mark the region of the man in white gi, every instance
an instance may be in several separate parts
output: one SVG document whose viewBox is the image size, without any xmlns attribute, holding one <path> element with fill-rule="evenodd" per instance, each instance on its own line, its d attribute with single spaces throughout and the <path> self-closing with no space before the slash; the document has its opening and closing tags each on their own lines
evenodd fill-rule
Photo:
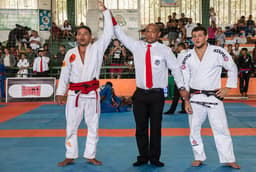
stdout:
<svg viewBox="0 0 256 172">
<path fill-rule="evenodd" d="M 225 163 L 225 165 L 234 168 L 240 168 L 235 159 L 232 142 L 228 127 L 224 106 L 222 101 L 223 97 L 227 95 L 230 89 L 237 87 L 237 68 L 230 55 L 223 48 L 207 44 L 207 30 L 203 27 L 195 27 L 192 32 L 192 40 L 195 46 L 193 49 L 184 54 L 181 66 L 184 78 L 186 89 L 190 91 L 190 100 L 185 100 L 185 107 L 188 114 L 189 112 L 190 137 L 190 141 L 193 151 L 195 160 L 192 164 L 192 166 L 200 166 L 206 158 L 204 147 L 201 137 L 201 126 L 208 115 L 209 120 L 213 133 L 219 157 L 220 163 Z M 222 66 L 228 71 L 228 77 L 226 87 L 221 88 L 221 78 Z"/>
<path fill-rule="evenodd" d="M 161 149 L 161 129 L 162 113 L 164 105 L 164 95 L 163 90 L 168 84 L 168 69 L 172 70 L 177 86 L 183 98 L 186 93 L 180 68 L 176 59 L 170 48 L 158 42 L 158 38 L 161 36 L 160 28 L 155 24 L 151 24 L 147 25 L 145 33 L 145 41 L 140 41 L 134 40 L 126 35 L 116 23 L 113 17 L 114 30 L 117 37 L 133 54 L 136 74 L 136 90 L 133 96 L 133 109 L 136 126 L 136 138 L 139 154 L 137 161 L 133 163 L 133 166 L 140 166 L 149 162 L 153 165 L 160 167 L 164 166 L 164 163 L 160 161 Z M 150 122 L 150 138 L 148 132 L 149 126 Z"/>
<path fill-rule="evenodd" d="M 64 104 L 64 96 L 67 90 L 68 85 L 69 83 L 69 88 L 66 109 L 66 138 L 65 142 L 66 150 L 66 159 L 63 161 L 58 163 L 59 166 L 64 166 L 74 162 L 74 159 L 78 158 L 78 149 L 77 132 L 80 123 L 84 116 L 88 130 L 85 150 L 83 157 L 88 159 L 88 162 L 97 165 L 103 164 L 95 158 L 96 154 L 96 147 L 98 140 L 98 127 L 100 112 L 99 82 L 98 81 L 104 53 L 110 42 L 113 35 L 113 24 L 112 24 L 110 11 L 106 9 L 103 3 L 99 2 L 102 11 L 104 16 L 104 30 L 102 36 L 95 42 L 91 44 L 92 37 L 90 28 L 86 26 L 80 26 L 77 30 L 76 38 L 78 43 L 78 47 L 73 48 L 66 53 L 62 68 L 57 91 L 57 100 L 58 104 Z"/>
</svg>

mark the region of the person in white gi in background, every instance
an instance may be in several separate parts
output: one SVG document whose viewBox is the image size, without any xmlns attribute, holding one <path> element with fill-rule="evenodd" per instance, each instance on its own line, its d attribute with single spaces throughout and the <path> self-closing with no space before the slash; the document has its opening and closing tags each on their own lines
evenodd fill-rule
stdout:
<svg viewBox="0 0 256 172">
<path fill-rule="evenodd" d="M 183 55 L 181 67 L 183 74 L 186 89 L 190 91 L 190 101 L 187 96 L 185 103 L 185 109 L 189 115 L 190 135 L 190 143 L 191 143 L 195 159 L 191 166 L 200 166 L 206 158 L 204 147 L 201 137 L 201 126 L 208 115 L 209 120 L 213 133 L 219 157 L 220 163 L 225 163 L 225 165 L 234 168 L 241 168 L 236 162 L 233 150 L 233 146 L 228 126 L 223 103 L 221 99 L 228 94 L 229 90 L 237 87 L 237 68 L 230 55 L 223 48 L 207 44 L 207 30 L 203 27 L 197 27 L 192 30 L 192 40 L 195 46 L 194 48 Z M 221 75 L 222 67 L 228 71 L 228 77 L 226 87 L 221 88 Z"/>
<path fill-rule="evenodd" d="M 98 81 L 101 67 L 104 53 L 110 42 L 113 35 L 113 26 L 110 11 L 106 9 L 103 3 L 99 2 L 102 11 L 104 16 L 104 30 L 102 36 L 95 42 L 91 45 L 92 37 L 90 28 L 86 26 L 78 26 L 76 38 L 79 46 L 69 50 L 66 54 L 61 71 L 58 88 L 56 93 L 58 104 L 62 105 L 64 102 L 64 96 L 67 90 L 68 84 L 71 89 L 68 93 L 66 108 L 66 138 L 65 142 L 66 150 L 66 159 L 63 161 L 58 163 L 59 166 L 64 166 L 74 162 L 74 159 L 78 158 L 78 149 L 77 132 L 80 123 L 84 116 L 88 131 L 85 149 L 83 157 L 88 159 L 88 163 L 91 163 L 95 165 L 101 165 L 102 163 L 95 158 L 96 154 L 96 147 L 98 140 L 98 127 L 100 112 L 100 97 L 98 96 Z M 86 89 L 87 83 L 92 90 L 85 94 L 83 89 Z M 80 84 L 84 86 L 78 91 L 75 87 Z M 72 91 L 72 85 L 75 85 L 74 89 Z M 95 83 L 97 87 L 93 87 Z"/>
<path fill-rule="evenodd" d="M 21 77 L 26 78 L 28 75 L 29 62 L 28 61 L 26 58 L 26 57 L 25 53 L 21 53 L 21 60 L 20 58 L 18 63 L 17 64 L 17 68 L 18 66 L 19 70 L 17 74 L 17 77 Z"/>
</svg>

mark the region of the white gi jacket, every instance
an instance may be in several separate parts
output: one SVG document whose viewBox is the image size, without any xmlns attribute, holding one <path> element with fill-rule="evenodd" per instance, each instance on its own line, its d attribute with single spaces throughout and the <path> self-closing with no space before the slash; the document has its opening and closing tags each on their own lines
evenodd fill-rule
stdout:
<svg viewBox="0 0 256 172">
<path fill-rule="evenodd" d="M 201 62 L 199 59 L 194 49 L 190 50 L 186 53 L 181 55 L 178 60 L 181 61 L 181 67 L 183 74 L 186 89 L 188 90 L 191 88 L 199 90 L 215 90 L 221 88 L 221 73 L 223 68 L 227 70 L 228 77 L 226 87 L 233 88 L 237 88 L 237 68 L 232 58 L 226 50 L 220 47 L 208 44 L 205 54 Z"/>
<path fill-rule="evenodd" d="M 89 44 L 86 49 L 86 53 L 83 65 L 80 55 L 77 47 L 71 49 L 66 53 L 65 58 L 63 62 L 57 90 L 55 95 L 63 95 L 66 93 L 69 83 L 76 83 L 88 81 L 95 79 L 93 78 L 99 79 L 100 69 L 102 65 L 104 53 L 108 46 L 110 42 L 113 35 L 113 25 L 111 15 L 109 10 L 105 10 L 103 13 L 104 17 L 104 29 L 103 33 L 99 39 L 95 42 L 93 44 Z M 94 97 L 96 96 L 94 91 L 92 91 L 88 94 L 81 94 L 80 97 Z M 76 95 L 73 91 L 69 90 L 67 95 Z"/>
<path fill-rule="evenodd" d="M 40 72 L 41 72 L 41 61 L 42 59 L 42 70 L 43 70 L 42 72 L 49 71 L 49 67 L 48 65 L 50 61 L 50 58 L 49 57 L 41 56 L 43 57 L 38 56 L 40 57 L 36 57 L 34 60 L 33 67 L 33 71 Z"/>
<path fill-rule="evenodd" d="M 17 67 L 19 67 L 20 68 L 18 72 L 18 76 L 20 74 L 28 74 L 28 70 L 27 67 L 29 67 L 29 63 L 27 59 L 21 60 L 23 59 L 20 59 L 17 65 Z M 23 68 L 25 69 L 22 69 Z"/>
</svg>

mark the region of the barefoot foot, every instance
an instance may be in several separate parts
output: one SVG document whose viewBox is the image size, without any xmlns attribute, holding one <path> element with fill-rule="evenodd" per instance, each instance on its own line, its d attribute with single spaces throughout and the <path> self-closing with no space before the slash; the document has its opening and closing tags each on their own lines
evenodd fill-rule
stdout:
<svg viewBox="0 0 256 172">
<path fill-rule="evenodd" d="M 74 159 L 69 159 L 67 158 L 63 161 L 58 163 L 58 166 L 64 166 L 74 163 Z"/>
<path fill-rule="evenodd" d="M 95 165 L 102 165 L 102 162 L 97 160 L 98 159 L 93 158 L 95 159 L 88 159 L 87 162 L 92 164 Z"/>
<path fill-rule="evenodd" d="M 225 165 L 232 168 L 236 169 L 240 169 L 240 167 L 237 163 L 233 162 L 231 163 L 226 163 Z"/>
<path fill-rule="evenodd" d="M 202 165 L 202 161 L 198 160 L 194 160 L 196 161 L 193 161 L 191 165 L 194 167 L 200 167 L 198 166 Z"/>
</svg>

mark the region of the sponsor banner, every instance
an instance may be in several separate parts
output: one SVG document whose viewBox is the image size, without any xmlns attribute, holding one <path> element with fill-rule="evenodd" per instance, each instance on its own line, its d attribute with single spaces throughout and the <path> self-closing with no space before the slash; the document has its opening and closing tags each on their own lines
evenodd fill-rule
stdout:
<svg viewBox="0 0 256 172">
<path fill-rule="evenodd" d="M 51 12 L 48 10 L 41 10 L 40 8 L 39 13 L 39 25 L 40 31 L 49 31 L 51 26 Z"/>
<path fill-rule="evenodd" d="M 180 5 L 180 0 L 160 0 L 160 6 L 163 7 L 176 7 Z"/>
<path fill-rule="evenodd" d="M 6 82 L 7 87 L 6 92 L 6 102 L 24 102 L 43 101 L 55 101 L 55 95 L 56 79 L 54 78 L 7 78 L 7 84 Z"/>
</svg>

